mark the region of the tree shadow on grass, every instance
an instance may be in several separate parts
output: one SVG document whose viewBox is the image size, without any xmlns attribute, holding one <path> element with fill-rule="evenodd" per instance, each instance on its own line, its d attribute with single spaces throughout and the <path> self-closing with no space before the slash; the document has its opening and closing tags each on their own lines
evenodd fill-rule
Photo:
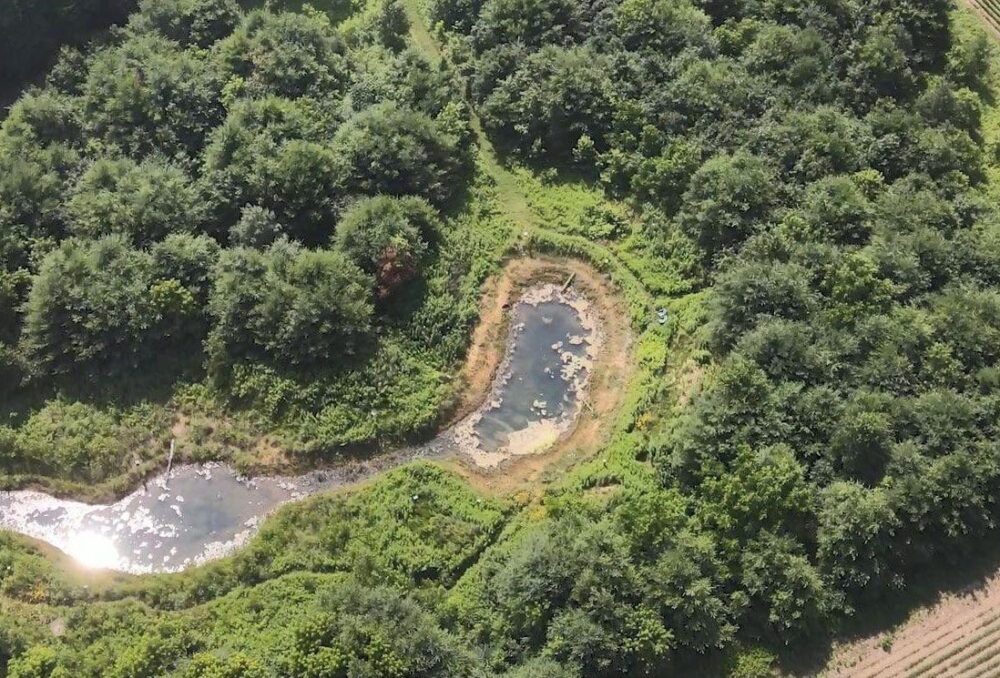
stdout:
<svg viewBox="0 0 1000 678">
<path fill-rule="evenodd" d="M 582 183 L 590 187 L 598 188 L 599 173 L 595 170 L 564 157 L 542 156 L 531 157 L 518 152 L 512 148 L 493 140 L 497 158 L 502 168 L 507 171 L 514 171 L 518 169 L 524 169 L 533 174 L 539 181 L 548 186 L 557 186 Z"/>
<path fill-rule="evenodd" d="M 102 408 L 125 410 L 146 403 L 165 404 L 173 397 L 179 383 L 193 383 L 203 380 L 205 360 L 201 342 L 193 342 L 171 351 L 155 352 L 147 359 L 134 364 L 108 363 L 67 375 L 30 381 L 23 386 L 4 396 L 2 424 L 18 426 L 56 397 Z"/>
<path fill-rule="evenodd" d="M 790 646 L 770 648 L 778 655 L 780 665 L 785 673 L 795 676 L 810 676 L 819 674 L 831 658 L 834 642 L 849 643 L 889 631 L 903 624 L 917 609 L 934 605 L 949 595 L 976 595 L 1000 569 L 1000 532 L 996 531 L 979 540 L 981 550 L 965 559 L 951 558 L 933 568 L 926 568 L 908 573 L 909 584 L 905 590 L 891 593 L 877 601 L 859 606 L 853 617 L 830 629 L 826 636 Z"/>
<path fill-rule="evenodd" d="M 420 311 L 426 303 L 428 295 L 428 285 L 424 275 L 418 275 L 398 288 L 391 298 L 377 302 L 377 312 L 382 320 L 389 326 L 404 326 L 410 323 L 416 313 Z"/>
</svg>

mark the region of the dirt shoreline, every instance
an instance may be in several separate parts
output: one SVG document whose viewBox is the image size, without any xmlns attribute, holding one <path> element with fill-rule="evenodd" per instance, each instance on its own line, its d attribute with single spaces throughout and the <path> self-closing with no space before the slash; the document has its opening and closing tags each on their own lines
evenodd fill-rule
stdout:
<svg viewBox="0 0 1000 678">
<path fill-rule="evenodd" d="M 511 305 L 527 288 L 542 283 L 564 284 L 572 277 L 571 286 L 587 299 L 601 335 L 600 345 L 593 358 L 588 388 L 583 397 L 581 409 L 572 426 L 548 450 L 535 454 L 512 457 L 494 468 L 484 469 L 463 458 L 439 463 L 455 471 L 478 490 L 490 494 L 503 494 L 526 489 L 555 464 L 573 454 L 573 464 L 588 459 L 597 452 L 605 440 L 635 368 L 632 352 L 633 338 L 627 313 L 612 284 L 605 276 L 586 263 L 575 259 L 551 257 L 532 257 L 511 260 L 487 286 L 481 304 L 481 320 L 474 333 L 468 359 L 460 377 L 468 387 L 462 402 L 449 425 L 478 408 L 488 394 L 504 354 Z"/>
<path fill-rule="evenodd" d="M 586 263 L 575 259 L 540 256 L 508 260 L 487 282 L 481 295 L 479 320 L 473 332 L 467 356 L 454 381 L 452 400 L 445 404 L 436 427 L 427 433 L 429 440 L 472 414 L 485 402 L 504 357 L 510 326 L 511 311 L 520 297 L 530 287 L 546 283 L 564 285 L 572 277 L 572 286 L 590 302 L 602 336 L 602 345 L 596 353 L 588 390 L 575 423 L 546 451 L 509 460 L 492 469 L 483 469 L 461 460 L 437 462 L 459 473 L 483 492 L 504 492 L 535 480 L 542 471 L 572 448 L 592 455 L 604 437 L 606 425 L 620 403 L 620 397 L 633 369 L 630 350 L 632 341 L 627 312 L 608 279 Z M 137 486 L 166 470 L 166 458 L 160 463 L 130 470 L 105 482 L 97 488 L 35 477 L 13 489 L 43 492 L 57 498 L 93 504 L 112 503 L 131 493 Z M 360 461 L 391 453 L 397 446 L 381 448 L 373 445 L 349 451 L 339 460 L 315 463 L 294 460 L 265 434 L 256 442 L 259 456 L 248 473 L 253 476 L 292 475 L 339 466 L 346 461 Z M 170 428 L 182 450 L 190 433 L 186 415 L 178 412 Z M 182 454 L 173 460 L 175 465 L 192 462 Z"/>
</svg>

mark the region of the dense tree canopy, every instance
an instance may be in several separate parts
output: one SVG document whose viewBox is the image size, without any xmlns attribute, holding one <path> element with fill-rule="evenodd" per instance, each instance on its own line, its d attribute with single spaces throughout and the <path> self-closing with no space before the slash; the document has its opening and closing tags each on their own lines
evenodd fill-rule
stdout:
<svg viewBox="0 0 1000 678">
<path fill-rule="evenodd" d="M 130 160 L 100 159 L 84 171 L 65 206 L 69 233 L 80 237 L 97 238 L 110 233 L 120 234 L 138 244 L 154 243 L 174 232 L 190 232 L 199 230 L 203 221 L 201 197 L 193 183 L 182 170 L 168 164 L 150 161 L 138 164 Z"/>
<path fill-rule="evenodd" d="M 140 365 L 166 335 L 205 339 L 212 324 L 213 364 L 223 369 L 229 360 L 251 358 L 291 366 L 332 359 L 358 348 L 371 328 L 370 298 L 413 276 L 438 226 L 435 211 L 420 198 L 442 205 L 458 187 L 469 157 L 462 109 L 449 106 L 455 84 L 418 54 L 355 42 L 356 57 L 349 59 L 345 42 L 325 14 L 243 10 L 228 0 L 145 1 L 122 29 L 83 52 L 65 52 L 45 88 L 30 90 L 12 109 L 0 132 L 0 229 L 4 235 L 1 307 L 4 370 L 20 370 L 22 359 L 38 375 Z M 302 250 L 335 246 L 343 207 L 365 195 L 399 195 L 398 208 L 376 218 L 390 225 L 366 247 L 343 237 L 348 258 L 330 249 Z M 374 276 L 382 256 L 403 241 L 396 272 L 384 271 L 377 290 L 350 259 Z M 358 218 L 341 232 L 360 232 Z"/>
<path fill-rule="evenodd" d="M 134 368 L 164 332 L 163 325 L 181 322 L 184 316 L 196 312 L 193 295 L 177 279 L 158 279 L 151 256 L 145 252 L 133 249 L 120 238 L 110 237 L 94 241 L 67 240 L 43 260 L 26 304 L 23 341 L 26 358 L 44 374 L 68 374 L 84 368 Z"/>
<path fill-rule="evenodd" d="M 983 110 L 992 49 L 966 22 L 956 27 L 949 3 L 899 1 L 806 3 L 643 0 L 577 3 L 437 0 L 430 13 L 452 32 L 453 53 L 471 74 L 471 89 L 488 128 L 510 153 L 533 162 L 569 164 L 599 179 L 610 193 L 658 215 L 648 226 L 667 252 L 697 252 L 700 275 L 710 290 L 704 341 L 714 365 L 702 391 L 682 415 L 653 436 L 650 449 L 663 485 L 689 496 L 722 564 L 714 586 L 734 597 L 721 603 L 745 637 L 786 642 L 817 630 L 858 603 L 885 595 L 932 561 L 960 557 L 997 522 L 995 416 L 996 282 L 985 251 L 999 222 L 984 182 Z M 570 661 L 590 675 L 637 670 L 591 664 L 593 656 L 565 654 L 555 639 L 566 637 L 569 622 L 542 608 L 527 627 L 513 625 L 489 646 L 515 642 Z M 552 583 L 532 599 L 573 600 L 573 634 L 596 648 L 619 632 L 617 619 L 585 620 L 586 603 Z M 533 559 L 573 562 L 558 546 L 539 542 L 526 549 Z M 676 647 L 682 626 L 671 623 L 655 655 Z M 586 581 L 589 562 L 564 572 L 570 582 Z M 484 591 L 505 581 L 499 571 L 484 576 Z M 511 593 L 492 593 L 493 605 L 513 597 Z"/>
<path fill-rule="evenodd" d="M 427 202 L 419 198 L 395 198 L 388 196 L 380 196 L 360 201 L 351 207 L 338 225 L 337 244 L 364 272 L 375 276 L 377 298 L 384 299 L 391 295 L 402 285 L 420 274 L 421 262 L 440 229 L 434 210 Z"/>
<path fill-rule="evenodd" d="M 221 352 L 216 358 L 223 359 L 232 355 L 262 354 L 279 364 L 296 365 L 312 365 L 333 360 L 350 353 L 369 329 L 372 310 L 369 301 L 371 281 L 339 251 L 306 251 L 286 241 L 279 241 L 266 251 L 235 249 L 227 251 L 220 261 L 209 307 L 214 319 L 211 342 L 213 351 Z"/>
<path fill-rule="evenodd" d="M 64 640 L 8 624 L 2 604 L 78 602 L 93 594 L 69 588 L 26 547 L 0 542 L 0 671 L 11 675 L 498 675 L 514 677 L 697 674 L 706 658 L 756 645 L 781 648 L 826 633 L 865 606 L 881 605 L 934 568 L 957 565 L 995 532 L 1000 515 L 1000 220 L 996 202 L 994 47 L 945 0 L 429 0 L 427 10 L 446 52 L 440 65 L 408 40 L 408 7 L 397 2 L 331 3 L 330 12 L 241 8 L 230 0 L 149 0 L 121 27 L 83 50 L 65 49 L 43 85 L 26 90 L 0 127 L 0 396 L 37 409 L 0 423 L 0 472 L 107 480 L 127 459 L 121 449 L 136 438 L 125 416 L 64 400 L 58 386 L 136 374 L 159 357 L 196 362 L 201 381 L 178 394 L 185 403 L 204 388 L 270 423 L 296 410 L 290 448 L 314 454 L 430 428 L 444 402 L 446 375 L 464 348 L 479 284 L 512 243 L 534 238 L 517 214 L 533 210 L 552 222 L 561 254 L 606 250 L 622 260 L 592 256 L 617 281 L 636 277 L 672 313 L 637 342 L 643 365 L 668 341 L 678 357 L 664 380 L 655 368 L 627 399 L 636 409 L 594 464 L 523 509 L 520 496 L 499 508 L 438 468 L 409 467 L 352 496 L 325 497 L 284 513 L 235 559 L 174 579 L 141 581 L 111 602 L 81 605 Z M 475 153 L 472 106 L 504 161 L 525 165 L 499 177 L 532 188 L 506 206 L 490 149 Z"/>
</svg>

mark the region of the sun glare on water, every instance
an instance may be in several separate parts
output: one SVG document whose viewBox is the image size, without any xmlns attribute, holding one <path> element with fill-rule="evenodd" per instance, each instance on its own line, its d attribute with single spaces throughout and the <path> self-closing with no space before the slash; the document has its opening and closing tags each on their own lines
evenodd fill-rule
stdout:
<svg viewBox="0 0 1000 678">
<path fill-rule="evenodd" d="M 82 532 L 70 537 L 65 549 L 66 553 L 86 569 L 111 569 L 117 566 L 119 559 L 118 551 L 113 541 L 105 536 L 91 532 Z"/>
</svg>

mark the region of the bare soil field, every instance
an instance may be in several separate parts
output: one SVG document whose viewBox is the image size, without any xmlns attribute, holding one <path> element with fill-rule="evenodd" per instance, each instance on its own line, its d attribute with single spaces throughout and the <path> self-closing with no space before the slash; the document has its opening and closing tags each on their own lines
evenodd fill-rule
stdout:
<svg viewBox="0 0 1000 678">
<path fill-rule="evenodd" d="M 830 663 L 822 675 L 832 678 L 956 677 L 975 678 L 1000 675 L 1000 572 L 984 582 L 964 591 L 945 595 L 936 604 L 916 611 L 904 624 L 893 631 L 882 633 L 835 648 Z"/>
<path fill-rule="evenodd" d="M 1000 2 L 997 0 L 962 0 L 960 3 L 966 7 L 982 19 L 984 25 L 995 37 L 1000 38 Z"/>
</svg>

